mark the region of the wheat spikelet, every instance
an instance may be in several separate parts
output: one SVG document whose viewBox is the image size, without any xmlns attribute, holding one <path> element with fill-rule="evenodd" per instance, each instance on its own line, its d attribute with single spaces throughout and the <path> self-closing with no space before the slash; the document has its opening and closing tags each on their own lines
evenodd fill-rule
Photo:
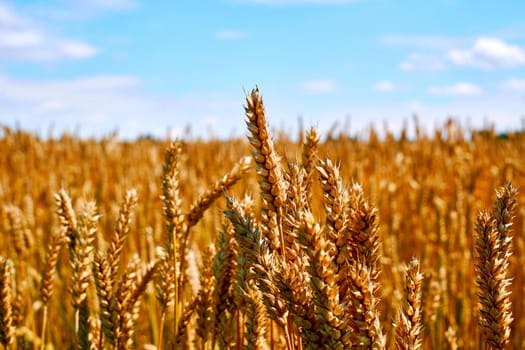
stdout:
<svg viewBox="0 0 525 350">
<path fill-rule="evenodd" d="M 106 259 L 102 258 L 100 254 L 95 254 L 94 258 L 93 271 L 99 304 L 100 310 L 101 329 L 108 343 L 112 345 L 116 343 L 115 335 L 117 334 L 118 322 L 118 315 L 114 314 L 114 306 L 116 302 L 114 297 L 110 266 Z"/>
<path fill-rule="evenodd" d="M 73 299 L 73 306 L 77 309 L 86 298 L 86 293 L 91 275 L 91 265 L 93 257 L 94 247 L 94 241 L 96 237 L 97 227 L 97 223 L 99 216 L 96 212 L 96 206 L 94 202 L 86 202 L 79 216 L 78 227 L 75 231 L 74 241 L 77 242 L 71 252 L 72 272 L 72 285 L 71 292 Z"/>
<path fill-rule="evenodd" d="M 300 258 L 298 257 L 302 254 L 300 245 L 298 241 L 298 230 L 303 220 L 302 215 L 304 211 L 308 209 L 307 192 L 305 181 L 305 171 L 295 162 L 288 162 L 288 171 L 285 175 L 288 184 L 287 191 L 287 199 L 284 216 L 282 222 L 282 228 L 284 233 L 285 253 L 286 260 L 287 260 L 292 264 Z"/>
<path fill-rule="evenodd" d="M 200 282 L 199 277 L 200 277 L 197 258 L 195 250 L 188 250 L 186 254 L 186 258 L 185 259 L 186 263 L 186 267 L 184 272 L 185 274 L 185 279 L 184 279 L 187 283 L 189 287 L 189 295 L 193 296 L 197 295 L 200 288 Z"/>
<path fill-rule="evenodd" d="M 59 217 L 61 225 L 67 229 L 67 234 L 70 239 L 73 235 L 73 231 L 76 229 L 77 225 L 76 215 L 73 209 L 70 196 L 68 194 L 65 189 L 61 189 L 55 196 L 55 200 L 57 205 L 57 213 Z"/>
<path fill-rule="evenodd" d="M 344 298 L 348 290 L 346 283 L 346 278 L 349 262 L 351 255 L 351 244 L 348 240 L 349 237 L 347 233 L 348 225 L 348 212 L 349 200 L 347 191 L 343 186 L 338 167 L 334 165 L 330 159 L 327 158 L 323 161 L 319 162 L 317 168 L 323 193 L 323 203 L 326 214 L 326 220 L 325 229 L 328 239 L 335 243 L 334 250 L 330 252 L 336 265 L 336 272 L 338 277 L 338 281 L 340 297 Z"/>
<path fill-rule="evenodd" d="M 45 332 L 47 323 L 48 305 L 49 300 L 53 293 L 54 289 L 54 284 L 56 273 L 56 267 L 59 253 L 62 246 L 63 246 L 67 239 L 66 235 L 67 231 L 63 228 L 53 235 L 47 250 L 46 264 L 42 273 L 41 294 L 41 298 L 44 306 L 41 335 L 40 333 L 42 347 L 45 345 Z"/>
<path fill-rule="evenodd" d="M 237 259 L 237 275 L 234 293 L 234 298 L 237 308 L 241 310 L 246 309 L 245 291 L 249 288 L 249 284 L 255 281 L 262 294 L 262 300 L 269 318 L 275 322 L 279 326 L 284 329 L 287 323 L 285 317 L 287 311 L 279 295 L 279 291 L 273 282 L 271 272 L 275 268 L 274 255 L 278 252 L 271 252 L 265 239 L 254 222 L 253 216 L 245 212 L 246 206 L 239 203 L 234 199 L 226 197 L 228 210 L 224 212 L 233 227 L 235 240 L 238 242 L 239 252 Z"/>
<path fill-rule="evenodd" d="M 510 244 L 506 240 L 510 240 L 510 236 L 503 240 L 495 226 L 495 221 L 493 221 L 487 212 L 481 212 L 478 216 L 475 230 L 476 234 L 475 239 L 475 249 L 477 257 L 476 264 L 476 268 L 477 274 L 476 283 L 479 289 L 479 297 L 480 315 L 479 324 L 485 340 L 489 347 L 496 349 L 505 349 L 509 341 L 510 333 L 510 326 L 513 320 L 511 309 L 510 293 L 511 280 L 507 277 L 508 259 L 511 253 L 507 250 L 503 250 L 503 247 L 509 248 Z"/>
<path fill-rule="evenodd" d="M 6 222 L 5 226 L 12 237 L 14 249 L 18 257 L 23 258 L 28 255 L 29 251 L 31 248 L 33 239 L 32 239 L 30 231 L 27 225 L 28 225 L 23 213 L 19 208 L 13 205 L 6 205 L 4 209 L 6 216 Z"/>
<path fill-rule="evenodd" d="M 74 237 L 75 245 L 71 247 L 72 283 L 71 290 L 73 307 L 76 309 L 75 324 L 75 330 L 77 334 L 77 347 L 80 349 L 85 349 L 89 347 L 89 307 L 87 301 L 87 291 L 91 277 L 91 266 L 93 258 L 94 246 L 94 242 L 97 230 L 97 223 L 99 216 L 96 212 L 96 206 L 94 202 L 85 202 L 79 216 L 77 229 L 73 231 L 75 235 Z"/>
<path fill-rule="evenodd" d="M 213 308 L 214 310 L 214 301 L 213 297 L 215 280 L 214 280 L 212 268 L 213 264 L 212 263 L 215 253 L 214 246 L 212 245 L 205 250 L 202 269 L 201 270 L 200 280 L 201 288 L 197 297 L 197 307 L 196 311 L 197 315 L 197 327 L 196 332 L 200 339 L 201 348 L 205 348 L 213 332 L 215 323 Z"/>
<path fill-rule="evenodd" d="M 286 199 L 286 184 L 284 180 L 282 167 L 269 132 L 262 97 L 256 87 L 246 98 L 245 114 L 247 119 L 246 123 L 251 136 L 248 137 L 250 142 L 254 149 L 252 154 L 256 164 L 256 171 L 258 175 L 262 199 L 261 220 L 261 229 L 264 235 L 268 237 L 269 247 L 273 250 L 278 251 L 282 253 L 283 235 L 279 226 L 283 215 L 283 209 Z"/>
<path fill-rule="evenodd" d="M 198 305 L 198 297 L 194 298 L 188 303 L 184 306 L 182 315 L 176 331 L 175 344 L 176 348 L 182 348 L 184 349 L 191 348 L 189 345 L 189 330 L 190 332 L 189 326 L 193 315 Z"/>
<path fill-rule="evenodd" d="M 180 262 L 178 254 L 181 237 L 182 233 L 186 230 L 185 223 L 185 218 L 182 209 L 182 200 L 179 191 L 179 164 L 182 150 L 182 146 L 180 142 L 176 142 L 169 145 L 165 153 L 165 159 L 163 167 L 163 174 L 161 179 L 162 183 L 162 193 L 163 207 L 166 226 L 166 250 L 172 261 L 173 266 Z"/>
<path fill-rule="evenodd" d="M 232 169 L 213 185 L 193 203 L 187 215 L 187 228 L 194 226 L 199 221 L 206 209 L 218 198 L 227 190 L 240 180 L 248 171 L 251 165 L 251 159 L 248 157 L 242 157 Z"/>
<path fill-rule="evenodd" d="M 306 133 L 306 142 L 303 144 L 301 156 L 301 164 L 305 172 L 305 179 L 304 179 L 306 194 L 306 202 L 309 206 L 312 202 L 312 187 L 314 174 L 314 170 L 316 166 L 316 152 L 320 141 L 320 137 L 316 128 L 312 126 Z"/>
<path fill-rule="evenodd" d="M 271 266 L 265 267 L 268 271 L 271 267 L 271 279 L 278 291 L 291 315 L 292 320 L 299 330 L 304 346 L 308 349 L 317 349 L 323 344 L 320 344 L 320 337 L 318 332 L 319 326 L 319 322 L 316 317 L 316 306 L 313 302 L 313 300 L 310 276 L 300 263 L 295 264 L 287 263 L 277 257 L 277 261 Z"/>
<path fill-rule="evenodd" d="M 327 347 L 345 348 L 351 345 L 345 325 L 346 322 L 344 312 L 344 308 L 339 299 L 338 278 L 335 271 L 336 266 L 329 252 L 336 250 L 333 242 L 326 239 L 321 228 L 315 220 L 310 212 L 304 212 L 304 224 L 299 231 L 299 240 L 303 245 L 310 262 L 308 269 L 311 278 L 310 282 L 313 295 L 313 302 L 316 306 L 316 324 L 319 328 L 316 331 L 320 337 L 319 344 L 326 344 Z"/>
<path fill-rule="evenodd" d="M 116 286 L 118 279 L 120 257 L 124 242 L 128 235 L 134 208 L 137 203 L 137 193 L 135 189 L 127 191 L 123 202 L 120 209 L 119 215 L 117 220 L 115 234 L 114 234 L 110 245 L 108 248 L 107 257 L 111 273 L 111 279 L 113 286 Z"/>
<path fill-rule="evenodd" d="M 243 348 L 246 350 L 252 350 L 250 349 L 259 350 L 266 349 L 265 333 L 267 325 L 267 320 L 261 293 L 259 290 L 251 288 L 246 293 L 245 298 L 247 301 L 245 328 L 246 329 L 245 334 L 246 343 Z"/>
<path fill-rule="evenodd" d="M 353 348 L 360 349 L 385 349 L 385 344 L 386 340 L 383 334 L 380 322 L 378 306 L 379 300 L 376 294 L 377 287 L 373 281 L 371 272 L 368 266 L 362 262 L 356 261 L 350 265 L 348 278 L 350 279 L 350 289 L 351 291 L 347 297 L 348 310 L 344 310 L 347 314 L 348 327 L 351 329 L 350 336 L 350 342 Z"/>
<path fill-rule="evenodd" d="M 140 259 L 136 253 L 128 263 L 121 277 L 117 291 L 115 293 L 115 297 L 112 310 L 113 322 L 118 325 L 114 336 L 116 339 L 116 345 L 118 350 L 124 349 L 128 349 L 132 342 L 133 328 L 133 320 L 131 296 L 138 280 L 138 271 L 140 264 Z"/>
<path fill-rule="evenodd" d="M 13 272 L 9 261 L 0 256 L 0 341 L 6 349 L 10 348 L 15 339 L 15 331 L 13 323 L 12 307 L 13 299 L 13 283 L 12 276 Z"/>
<path fill-rule="evenodd" d="M 44 304 L 47 304 L 49 300 L 53 293 L 53 286 L 56 274 L 56 267 L 59 253 L 61 248 L 66 241 L 66 230 L 61 230 L 52 236 L 50 244 L 48 246 L 47 252 L 46 263 L 42 273 L 41 297 Z"/>
<path fill-rule="evenodd" d="M 257 257 L 257 253 L 255 252 L 256 236 L 258 236 L 260 232 L 255 226 L 255 222 L 249 217 L 247 217 L 241 205 L 234 199 L 228 197 L 226 198 L 228 209 L 225 213 L 226 217 L 231 223 L 233 228 L 234 236 L 238 246 L 239 252 L 237 255 L 237 266 L 236 289 L 245 290 L 248 282 L 252 277 L 250 270 Z M 236 301 L 239 303 L 237 307 L 242 307 L 242 297 L 236 295 Z"/>
<path fill-rule="evenodd" d="M 421 293 L 421 289 L 423 277 L 419 270 L 419 261 L 413 257 L 406 270 L 405 282 L 406 284 L 405 289 L 404 302 L 398 313 L 396 324 L 395 343 L 395 347 L 399 350 L 417 350 L 422 348 L 422 323 L 421 314 L 422 310 Z"/>
<path fill-rule="evenodd" d="M 164 326 L 166 318 L 166 314 L 170 306 L 174 305 L 175 301 L 176 280 L 175 277 L 175 268 L 168 254 L 164 248 L 157 248 L 158 264 L 158 271 L 157 278 L 155 282 L 156 290 L 157 291 L 156 296 L 160 303 L 162 312 L 160 322 L 159 329 L 158 344 L 159 348 L 162 347 L 163 343 Z"/>
<path fill-rule="evenodd" d="M 250 275 L 256 280 L 257 288 L 262 292 L 262 300 L 265 307 L 268 317 L 281 327 L 284 328 L 286 324 L 285 316 L 287 311 L 286 306 L 281 297 L 280 291 L 275 282 L 272 272 L 276 270 L 276 258 L 274 253 L 271 253 L 263 240 L 259 238 L 256 250 L 258 252 L 256 261 L 252 267 L 253 275 Z M 244 309 L 246 307 L 242 292 L 236 292 L 236 302 L 240 305 L 240 309 Z M 256 233 L 260 236 L 260 232 L 256 231 Z"/>
<path fill-rule="evenodd" d="M 347 239 L 349 245 L 349 249 L 352 253 L 352 258 L 354 261 L 359 260 L 364 262 L 369 269 L 371 281 L 376 284 L 380 273 L 379 262 L 379 258 L 380 240 L 378 234 L 377 209 L 366 200 L 361 186 L 355 183 L 351 189 L 350 194 L 348 219 L 349 217 L 348 235 Z"/>
<path fill-rule="evenodd" d="M 156 283 L 157 291 L 157 298 L 161 304 L 164 313 L 166 310 L 175 300 L 175 273 L 174 268 L 170 261 L 167 253 L 163 248 L 159 248 L 159 252 L 157 254 L 161 257 L 159 264 L 158 278 Z"/>
<path fill-rule="evenodd" d="M 188 229 L 185 216 L 182 207 L 182 201 L 179 189 L 179 168 L 181 159 L 182 147 L 181 142 L 177 142 L 171 143 L 166 150 L 161 179 L 162 185 L 162 196 L 165 226 L 165 236 L 164 245 L 167 256 L 163 261 L 167 265 L 161 268 L 161 274 L 164 274 L 167 279 L 157 287 L 158 295 L 158 299 L 162 301 L 161 327 L 159 337 L 159 344 L 162 340 L 163 326 L 166 315 L 166 311 L 168 304 L 173 305 L 174 322 L 172 331 L 176 332 L 179 327 L 178 321 L 182 316 L 182 312 L 183 290 L 182 286 L 183 278 L 183 260 L 185 257 L 182 253 L 184 249 L 184 236 Z M 168 288 L 163 288 L 162 284 L 172 284 L 174 289 Z"/>
<path fill-rule="evenodd" d="M 517 202 L 518 190 L 510 182 L 507 185 L 503 186 L 496 190 L 497 199 L 493 206 L 493 213 L 492 217 L 495 222 L 495 228 L 497 231 L 499 236 L 501 247 L 500 247 L 502 254 L 501 258 L 505 259 L 504 255 L 508 252 L 510 252 L 512 221 L 515 215 Z"/>
<path fill-rule="evenodd" d="M 98 319 L 94 317 L 90 317 L 89 322 L 90 326 L 90 330 L 88 338 L 89 344 L 89 350 L 98 350 L 102 349 L 101 338 L 100 340 L 101 328 L 101 321 Z"/>
<path fill-rule="evenodd" d="M 234 237 L 235 233 L 231 225 L 224 225 L 220 231 L 216 243 L 216 253 L 214 257 L 212 269 L 215 282 L 213 299 L 214 298 L 215 327 L 213 345 L 216 338 L 220 348 L 224 348 L 233 341 L 232 325 L 233 315 L 235 311 L 234 292 L 234 286 L 236 285 L 237 265 L 238 256 L 239 252 L 237 243 Z"/>
<path fill-rule="evenodd" d="M 138 317 L 139 298 L 144 292 L 148 284 L 153 278 L 160 260 L 157 260 L 147 265 L 144 271 L 140 271 L 141 260 L 137 256 L 129 262 L 120 284 L 117 299 L 117 309 L 119 317 L 118 345 L 118 349 L 126 350 L 133 349 L 133 339 L 135 323 Z"/>
</svg>

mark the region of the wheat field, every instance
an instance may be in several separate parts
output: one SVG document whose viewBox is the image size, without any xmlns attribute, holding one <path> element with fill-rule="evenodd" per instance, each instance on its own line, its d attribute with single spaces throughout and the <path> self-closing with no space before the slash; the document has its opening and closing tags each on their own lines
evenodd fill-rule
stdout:
<svg viewBox="0 0 525 350">
<path fill-rule="evenodd" d="M 382 138 L 374 128 L 358 139 L 339 134 L 320 135 L 316 129 L 301 130 L 297 140 L 271 128 L 271 116 L 266 116 L 260 92 L 256 88 L 245 97 L 246 138 L 219 140 L 155 140 L 143 138 L 129 143 L 112 134 L 99 140 L 81 139 L 66 134 L 56 139 L 43 139 L 26 132 L 4 128 L 0 141 L 0 228 L 0 342 L 5 349 L 515 349 L 525 348 L 525 246 L 524 197 L 518 191 L 525 178 L 525 135 L 522 131 L 498 136 L 493 129 L 467 130 L 452 119 L 429 134 L 414 120 L 412 138 L 407 126 L 398 138 L 388 131 Z"/>
</svg>

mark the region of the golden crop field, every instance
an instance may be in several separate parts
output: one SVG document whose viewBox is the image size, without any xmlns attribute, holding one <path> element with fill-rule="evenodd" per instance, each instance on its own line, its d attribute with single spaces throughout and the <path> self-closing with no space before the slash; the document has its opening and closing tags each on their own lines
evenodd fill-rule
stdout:
<svg viewBox="0 0 525 350">
<path fill-rule="evenodd" d="M 129 143 L 111 135 L 99 140 L 84 140 L 66 134 L 57 139 L 42 139 L 30 133 L 5 128 L 0 139 L 0 234 L 0 342 L 5 349 L 501 349 L 525 348 L 525 199 L 518 191 L 525 180 L 525 132 L 497 135 L 494 130 L 466 130 L 452 120 L 429 135 L 415 123 L 415 137 L 386 135 L 380 138 L 374 130 L 356 139 L 341 134 L 319 135 L 315 128 L 302 131 L 297 142 L 271 128 L 271 116 L 265 116 L 262 98 L 257 89 L 245 97 L 247 139 L 166 141 L 143 138 Z"/>
</svg>

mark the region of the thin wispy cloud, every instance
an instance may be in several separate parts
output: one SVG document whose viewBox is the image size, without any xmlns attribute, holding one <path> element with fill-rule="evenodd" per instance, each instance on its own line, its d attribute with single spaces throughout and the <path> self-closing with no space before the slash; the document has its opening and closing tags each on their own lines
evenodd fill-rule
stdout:
<svg viewBox="0 0 525 350">
<path fill-rule="evenodd" d="M 405 60 L 400 63 L 399 68 L 405 71 L 440 71 L 445 69 L 445 65 L 442 59 L 439 58 L 439 56 L 432 54 L 427 54 L 413 53 L 408 56 Z"/>
<path fill-rule="evenodd" d="M 84 59 L 92 57 L 96 55 L 98 51 L 96 48 L 84 42 L 72 39 L 59 37 L 51 34 L 33 24 L 31 20 L 19 14 L 13 9 L 5 3 L 0 3 L 0 59 L 20 61 L 34 61 L 38 62 L 47 61 L 55 61 L 73 59 Z"/>
<path fill-rule="evenodd" d="M 214 33 L 215 38 L 221 40 L 238 40 L 246 38 L 248 36 L 246 32 L 235 30 L 219 30 Z"/>
<path fill-rule="evenodd" d="M 395 87 L 394 83 L 388 80 L 383 80 L 376 83 L 372 86 L 373 90 L 381 92 L 389 92 L 394 91 L 396 87 Z"/>
<path fill-rule="evenodd" d="M 473 47 L 466 49 L 453 49 L 447 52 L 446 56 L 449 61 L 457 65 L 462 66 L 485 69 L 507 68 L 511 68 L 525 65 L 525 50 L 521 47 L 517 45 L 509 44 L 502 40 L 497 38 L 483 37 L 479 37 L 475 42 Z"/>
<path fill-rule="evenodd" d="M 301 84 L 300 88 L 304 92 L 310 94 L 326 94 L 335 92 L 337 89 L 337 83 L 332 80 L 310 80 Z"/>
<path fill-rule="evenodd" d="M 80 130 L 82 137 L 97 135 L 102 131 L 107 133 L 118 128 L 120 136 L 128 138 L 148 133 L 158 137 L 165 137 L 169 127 L 172 132 L 183 129 L 187 125 L 205 125 L 208 129 L 196 129 L 194 136 L 202 136 L 212 130 L 225 136 L 230 130 L 227 119 L 236 114 L 242 104 L 239 100 L 219 93 L 186 94 L 172 97 L 160 96 L 148 93 L 140 79 L 130 75 L 110 75 L 90 76 L 77 79 L 44 80 L 20 79 L 4 74 L 0 76 L 0 101 L 2 101 L 2 115 L 0 124 L 17 125 L 38 132 L 46 132 L 49 127 L 55 124 L 60 127 L 56 132 Z"/>
<path fill-rule="evenodd" d="M 512 78 L 503 82 L 501 85 L 502 88 L 507 91 L 521 92 L 525 92 L 525 78 Z"/>
<path fill-rule="evenodd" d="M 138 2 L 134 0 L 92 0 L 85 2 L 85 6 L 90 6 L 95 8 L 108 9 L 120 10 L 124 9 L 125 10 L 135 8 L 138 6 Z"/>
<path fill-rule="evenodd" d="M 380 42 L 389 46 L 434 50 L 442 50 L 449 49 L 463 45 L 467 43 L 468 39 L 460 37 L 444 36 L 422 35 L 411 35 L 391 34 L 380 37 Z"/>
<path fill-rule="evenodd" d="M 59 21 L 61 22 L 86 21 L 94 18 L 113 13 L 123 13 L 138 9 L 141 7 L 138 0 L 101 0 L 77 1 L 67 0 L 52 4 L 36 2 L 32 4 L 27 4 L 22 7 L 25 15 L 43 23 Z"/>
<path fill-rule="evenodd" d="M 471 83 L 465 82 L 459 82 L 455 84 L 448 86 L 433 86 L 428 88 L 427 92 L 432 95 L 458 96 L 474 96 L 483 94 L 483 89 L 477 85 Z"/>
</svg>

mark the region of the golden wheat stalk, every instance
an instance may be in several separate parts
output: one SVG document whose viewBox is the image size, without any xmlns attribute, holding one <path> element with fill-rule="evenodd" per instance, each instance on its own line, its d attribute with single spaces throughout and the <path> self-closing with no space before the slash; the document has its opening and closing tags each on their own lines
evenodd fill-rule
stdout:
<svg viewBox="0 0 525 350">
<path fill-rule="evenodd" d="M 340 297 L 344 298 L 349 290 L 346 284 L 346 279 L 351 253 L 351 241 L 349 242 L 348 226 L 349 224 L 349 202 L 348 193 L 342 182 L 338 167 L 334 165 L 330 159 L 326 158 L 318 163 L 317 170 L 318 171 L 323 195 L 323 203 L 326 215 L 325 231 L 329 240 L 334 242 L 335 248 L 331 254 L 335 263 L 338 281 Z"/>
<path fill-rule="evenodd" d="M 301 160 L 301 164 L 305 172 L 305 177 L 304 181 L 306 189 L 306 203 L 309 207 L 312 202 L 312 191 L 313 179 L 315 171 L 316 163 L 316 154 L 318 146 L 320 141 L 320 137 L 316 128 L 312 126 L 306 133 L 306 140 L 302 147 Z"/>
<path fill-rule="evenodd" d="M 283 172 L 279 157 L 275 149 L 273 141 L 271 138 L 265 113 L 262 96 L 260 94 L 258 88 L 254 88 L 246 97 L 246 101 L 245 114 L 247 119 L 246 123 L 250 135 L 248 138 L 253 148 L 253 157 L 256 163 L 256 171 L 258 175 L 262 199 L 261 220 L 261 229 L 263 233 L 267 238 L 271 249 L 279 252 L 284 255 L 284 235 L 280 226 L 283 215 L 283 209 L 286 199 L 286 184 L 284 180 Z"/>
<path fill-rule="evenodd" d="M 336 249 L 334 242 L 327 239 L 319 224 L 315 220 L 313 216 L 310 212 L 306 211 L 303 216 L 305 221 L 299 232 L 299 240 L 303 245 L 309 260 L 308 270 L 310 275 L 310 280 L 313 296 L 313 303 L 316 307 L 316 321 L 315 326 L 319 327 L 315 331 L 319 337 L 318 344 L 321 346 L 325 345 L 330 348 L 344 348 L 351 345 L 350 340 L 347 334 L 345 315 L 343 305 L 340 301 L 339 296 L 338 279 L 336 271 L 337 267 L 330 253 Z"/>
<path fill-rule="evenodd" d="M 197 307 L 196 311 L 197 317 L 197 324 L 196 333 L 199 338 L 199 348 L 208 350 L 211 337 L 214 330 L 215 320 L 213 295 L 215 282 L 212 269 L 213 265 L 212 263 L 215 252 L 214 246 L 212 245 L 204 250 L 203 264 L 200 275 L 200 282 L 201 286 L 197 296 Z"/>
<path fill-rule="evenodd" d="M 481 212 L 478 216 L 475 231 L 476 270 L 477 274 L 476 283 L 479 289 L 479 299 L 480 315 L 479 324 L 486 343 L 490 348 L 502 350 L 506 348 L 509 341 L 511 329 L 510 327 L 513 320 L 511 308 L 510 292 L 511 282 L 507 275 L 509 251 L 504 249 L 510 247 L 509 241 L 511 237 L 502 238 L 495 226 L 495 222 L 487 212 Z"/>
<path fill-rule="evenodd" d="M 158 300 L 165 301 L 161 318 L 161 325 L 164 322 L 167 304 L 170 304 L 170 297 L 174 298 L 172 305 L 174 314 L 173 332 L 177 332 L 179 319 L 182 313 L 180 280 L 181 282 L 181 259 L 185 258 L 180 253 L 182 242 L 182 236 L 186 229 L 185 215 L 183 214 L 182 203 L 179 190 L 179 166 L 182 150 L 182 145 L 179 141 L 170 144 L 165 153 L 165 157 L 163 167 L 163 173 L 161 178 L 162 184 L 162 196 L 165 225 L 165 248 L 167 255 L 165 262 L 170 266 L 163 269 L 166 277 L 173 279 L 164 281 L 174 286 L 173 293 L 163 294 L 166 289 L 156 289 L 160 292 Z"/>
<path fill-rule="evenodd" d="M 30 231 L 28 228 L 28 224 L 23 212 L 17 206 L 11 205 L 7 205 L 3 208 L 6 214 L 6 227 L 13 241 L 13 245 L 16 255 L 22 259 L 26 257 L 29 253 L 31 248 L 33 239 L 32 239 Z"/>
<path fill-rule="evenodd" d="M 124 244 L 129 232 L 133 211 L 137 203 L 137 193 L 135 189 L 128 190 L 121 206 L 116 225 L 116 229 L 107 252 L 107 257 L 111 273 L 111 280 L 114 287 L 118 283 L 120 257 Z"/>
<path fill-rule="evenodd" d="M 397 350 L 417 350 L 422 348 L 422 331 L 423 327 L 422 322 L 422 289 L 423 276 L 420 271 L 419 262 L 416 258 L 412 258 L 406 269 L 405 280 L 405 290 L 403 303 L 398 312 L 396 323 L 395 338 L 395 346 Z"/>
<path fill-rule="evenodd" d="M 77 347 L 81 349 L 86 349 L 89 345 L 89 308 L 87 298 L 87 291 L 92 275 L 92 265 L 94 250 L 94 241 L 96 237 L 97 229 L 97 223 L 99 219 L 96 206 L 94 202 L 84 202 L 79 214 L 77 226 L 73 237 L 75 245 L 71 247 L 72 283 L 71 290 L 73 307 L 76 309 L 75 318 L 75 332 L 77 335 Z"/>
<path fill-rule="evenodd" d="M 13 324 L 12 306 L 13 302 L 13 274 L 12 267 L 9 261 L 0 256 L 0 343 L 2 343 L 5 349 L 9 349 L 15 341 L 15 330 Z"/>
<path fill-rule="evenodd" d="M 45 341 L 47 321 L 48 311 L 48 303 L 54 291 L 54 283 L 56 275 L 56 267 L 59 253 L 61 248 L 65 243 L 67 239 L 66 235 L 67 231 L 63 228 L 52 236 L 51 241 L 48 247 L 47 252 L 46 264 L 42 273 L 41 294 L 43 305 L 42 327 L 40 335 L 41 339 L 41 350 L 43 350 L 45 346 Z"/>
<path fill-rule="evenodd" d="M 238 245 L 234 237 L 235 233 L 231 225 L 224 225 L 220 231 L 216 243 L 216 253 L 214 257 L 212 268 L 215 282 L 213 300 L 215 317 L 215 327 L 213 335 L 212 347 L 214 347 L 216 340 L 220 348 L 224 348 L 233 342 L 233 316 L 235 312 L 234 289 L 236 282 L 237 269 L 238 269 L 237 261 L 239 257 L 239 252 Z"/>
<path fill-rule="evenodd" d="M 195 225 L 201 219 L 203 214 L 217 198 L 221 197 L 224 193 L 226 191 L 241 179 L 249 171 L 251 164 L 251 159 L 248 157 L 242 157 L 232 169 L 219 180 L 215 182 L 212 186 L 207 189 L 205 193 L 200 196 L 192 205 L 187 215 L 187 227 L 189 228 Z"/>
<path fill-rule="evenodd" d="M 73 233 L 77 226 L 77 222 L 75 213 L 72 204 L 71 199 L 65 189 L 61 189 L 58 193 L 55 194 L 55 199 L 57 206 L 57 213 L 59 217 L 61 225 L 67 229 L 67 235 L 70 240 L 72 239 Z"/>
<path fill-rule="evenodd" d="M 116 344 L 116 340 L 115 335 L 117 331 L 118 324 L 116 320 L 118 320 L 118 315 L 114 314 L 113 306 L 115 303 L 111 273 L 111 269 L 107 260 L 97 253 L 94 257 L 93 272 L 98 299 L 99 303 L 101 328 L 101 332 L 99 335 L 99 343 L 103 343 L 102 339 L 104 334 L 107 342 L 112 345 Z"/>
<path fill-rule="evenodd" d="M 245 335 L 246 343 L 243 348 L 245 350 L 261 350 L 266 349 L 266 345 L 265 334 L 267 326 L 267 319 L 262 300 L 262 296 L 260 291 L 251 287 L 246 293 L 245 298 L 247 301 L 247 307 L 245 311 L 246 315 L 245 320 Z"/>
<path fill-rule="evenodd" d="M 363 261 L 368 268 L 371 280 L 377 286 L 380 273 L 379 262 L 380 238 L 379 239 L 378 228 L 377 210 L 365 197 L 362 187 L 355 183 L 351 188 L 349 196 L 348 219 L 348 248 L 354 261 Z"/>
</svg>

